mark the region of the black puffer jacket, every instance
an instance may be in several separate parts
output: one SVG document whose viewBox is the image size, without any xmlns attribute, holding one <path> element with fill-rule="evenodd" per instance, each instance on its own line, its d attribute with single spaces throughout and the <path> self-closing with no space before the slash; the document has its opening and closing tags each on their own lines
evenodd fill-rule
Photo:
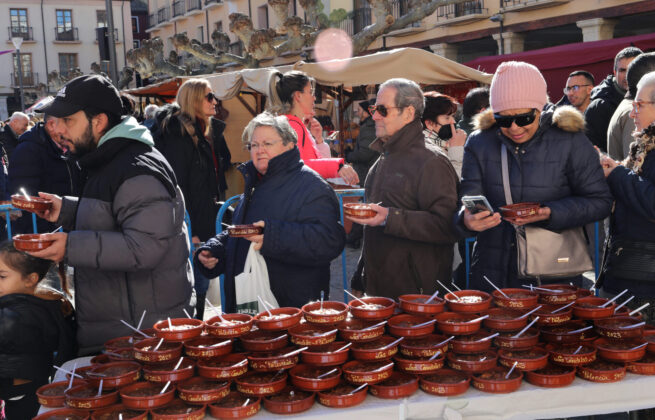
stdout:
<svg viewBox="0 0 655 420">
<path fill-rule="evenodd" d="M 586 135 L 591 142 L 600 149 L 605 152 L 607 148 L 607 131 L 612 115 L 624 97 L 625 91 L 618 86 L 614 80 L 614 76 L 609 75 L 600 84 L 593 88 L 591 95 L 591 101 L 585 112 L 584 116 L 586 124 Z"/>
<path fill-rule="evenodd" d="M 18 144 L 18 138 L 14 132 L 8 124 L 1 128 L 0 129 L 0 143 L 5 150 L 9 158 L 11 158 L 14 150 Z"/>
<path fill-rule="evenodd" d="M 572 106 L 563 106 L 555 109 L 542 112 L 538 130 L 529 142 L 518 145 L 503 135 L 493 118 L 493 111 L 489 110 L 479 115 L 476 128 L 481 129 L 468 137 L 464 154 L 460 195 L 484 195 L 495 210 L 506 204 L 501 173 L 501 143 L 505 143 L 510 152 L 509 165 L 510 188 L 514 202 L 537 202 L 552 209 L 550 219 L 540 223 L 541 227 L 555 231 L 584 225 L 604 218 L 609 215 L 612 199 L 600 165 L 598 155 L 583 133 L 584 122 L 580 113 Z M 515 237 L 515 230 L 509 222 L 503 221 L 500 225 L 477 234 L 477 241 L 473 250 L 471 289 L 491 290 L 488 284 L 481 276 L 485 275 L 498 285 L 517 287 L 517 271 Z M 468 237 L 476 236 L 476 232 L 468 231 L 463 224 L 463 210 L 459 211 L 456 223 Z"/>
<path fill-rule="evenodd" d="M 156 114 L 157 122 L 152 130 L 156 146 L 168 161 L 172 167 L 184 196 L 186 210 L 189 214 L 191 222 L 192 235 L 198 237 L 203 242 L 216 234 L 215 229 L 216 218 L 219 207 L 217 203 L 219 199 L 218 176 L 214 161 L 212 145 L 206 140 L 201 127 L 196 121 L 191 124 L 197 138 L 197 144 L 195 144 L 191 134 L 186 130 L 180 119 L 180 109 L 178 105 L 174 104 L 166 106 Z"/>
</svg>

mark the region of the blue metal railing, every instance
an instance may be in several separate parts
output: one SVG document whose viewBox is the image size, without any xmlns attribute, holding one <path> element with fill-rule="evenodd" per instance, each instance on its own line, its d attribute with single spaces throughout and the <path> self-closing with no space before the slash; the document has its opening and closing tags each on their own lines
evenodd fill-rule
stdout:
<svg viewBox="0 0 655 420">
<path fill-rule="evenodd" d="M 240 199 L 242 195 L 238 195 L 230 198 L 226 200 L 219 210 L 216 220 L 216 232 L 217 234 L 223 231 L 222 222 L 225 215 L 229 207 Z M 222 308 L 225 308 L 224 278 L 222 273 L 219 278 L 220 291 L 221 305 Z"/>
<path fill-rule="evenodd" d="M 348 190 L 337 190 L 335 191 L 339 200 L 340 218 L 342 225 L 344 224 L 343 203 L 343 197 L 364 197 L 365 189 L 350 189 Z M 344 302 L 347 303 L 348 301 L 347 295 L 345 291 L 349 290 L 348 283 L 346 265 L 346 254 L 345 247 L 341 254 L 342 264 L 342 275 L 343 277 L 342 282 L 344 290 Z"/>
<path fill-rule="evenodd" d="M 11 228 L 10 215 L 11 211 L 24 211 L 14 207 L 10 204 L 4 204 L 0 206 L 0 211 L 5 213 L 5 217 L 8 240 L 12 238 L 12 232 Z M 36 215 L 32 212 L 32 217 L 33 233 L 37 233 Z"/>
</svg>

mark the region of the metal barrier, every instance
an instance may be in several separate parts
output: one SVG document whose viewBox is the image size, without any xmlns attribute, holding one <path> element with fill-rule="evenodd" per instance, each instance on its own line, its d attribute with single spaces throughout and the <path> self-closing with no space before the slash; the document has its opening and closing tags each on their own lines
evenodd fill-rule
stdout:
<svg viewBox="0 0 655 420">
<path fill-rule="evenodd" d="M 0 206 L 0 211 L 4 212 L 6 224 L 8 240 L 12 238 L 11 225 L 10 212 L 15 210 L 24 211 L 14 207 L 10 204 L 4 204 Z M 38 234 L 37 229 L 36 216 L 33 212 L 32 217 L 33 232 Z"/>
<path fill-rule="evenodd" d="M 219 210 L 216 220 L 216 230 L 217 234 L 223 231 L 222 222 L 223 218 L 229 207 L 240 199 L 242 195 L 238 195 L 230 198 L 226 200 Z M 219 279 L 221 304 L 221 308 L 225 308 L 224 278 L 224 274 L 220 274 Z"/>
<path fill-rule="evenodd" d="M 340 219 L 341 223 L 344 224 L 343 205 L 343 197 L 364 197 L 365 189 L 350 189 L 346 190 L 335 190 L 339 201 Z M 346 266 L 346 253 L 345 247 L 341 254 L 342 266 L 342 282 L 344 290 L 344 298 L 343 302 L 348 303 L 347 295 L 345 290 L 349 290 L 348 285 L 347 273 Z"/>
</svg>

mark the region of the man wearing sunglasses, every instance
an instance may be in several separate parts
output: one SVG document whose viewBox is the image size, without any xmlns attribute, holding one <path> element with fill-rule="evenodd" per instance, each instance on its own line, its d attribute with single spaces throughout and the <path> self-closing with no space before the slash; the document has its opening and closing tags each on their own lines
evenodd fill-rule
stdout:
<svg viewBox="0 0 655 420">
<path fill-rule="evenodd" d="M 436 289 L 435 279 L 445 280 L 451 278 L 454 243 L 459 239 L 451 221 L 457 209 L 458 177 L 448 158 L 434 146 L 426 145 L 420 118 L 424 110 L 424 100 L 423 93 L 417 84 L 407 79 L 390 79 L 380 86 L 375 105 L 369 108 L 375 123 L 376 139 L 369 147 L 382 154 L 370 170 L 365 181 L 366 196 L 371 208 L 377 212 L 376 216 L 367 219 L 351 218 L 354 222 L 364 225 L 364 241 L 360 262 L 364 268 L 363 289 L 368 294 L 395 298 L 403 294 L 432 294 Z"/>
</svg>

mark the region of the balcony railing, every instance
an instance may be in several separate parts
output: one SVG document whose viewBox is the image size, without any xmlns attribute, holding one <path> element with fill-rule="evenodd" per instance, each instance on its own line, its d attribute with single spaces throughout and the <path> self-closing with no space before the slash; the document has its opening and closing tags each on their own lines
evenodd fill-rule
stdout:
<svg viewBox="0 0 655 420">
<path fill-rule="evenodd" d="M 571 2 L 571 0 L 500 0 L 500 5 L 501 9 L 520 10 L 531 10 L 555 6 Z"/>
<path fill-rule="evenodd" d="M 185 9 L 184 0 L 177 0 L 172 3 L 173 11 L 173 17 L 183 16 L 185 13 Z"/>
<path fill-rule="evenodd" d="M 66 29 L 62 27 L 55 27 L 55 41 L 79 41 L 78 30 L 77 26 L 69 29 Z"/>
<path fill-rule="evenodd" d="M 204 4 L 206 5 L 213 4 L 220 4 L 224 2 L 221 0 L 204 0 Z"/>
<path fill-rule="evenodd" d="M 155 14 L 149 14 L 148 17 L 148 27 L 149 29 L 154 27 L 157 25 L 156 16 Z"/>
<path fill-rule="evenodd" d="M 370 7 L 362 7 L 364 8 L 355 9 L 353 12 L 353 29 L 354 33 L 357 33 L 367 26 L 372 24 L 371 9 Z"/>
<path fill-rule="evenodd" d="M 157 10 L 157 23 L 159 24 L 163 22 L 168 21 L 170 18 L 170 11 L 169 7 L 164 7 Z"/>
<path fill-rule="evenodd" d="M 409 12 L 409 0 L 392 0 L 391 2 L 392 10 L 392 14 L 396 20 Z M 414 27 L 420 27 L 421 22 L 415 22 L 408 26 L 409 28 Z"/>
<path fill-rule="evenodd" d="M 202 0 L 186 0 L 187 8 L 186 7 L 187 12 L 189 12 L 195 10 L 200 10 L 202 7 Z"/>
<path fill-rule="evenodd" d="M 23 87 L 34 87 L 39 84 L 38 73 L 32 72 L 23 72 L 22 79 Z M 20 87 L 20 81 L 17 73 L 11 73 L 11 79 L 12 87 L 16 87 L 16 88 Z"/>
<path fill-rule="evenodd" d="M 8 29 L 9 39 L 16 37 L 22 37 L 24 41 L 34 41 L 32 27 L 19 26 L 15 27 L 11 26 Z"/>
<path fill-rule="evenodd" d="M 438 18 L 450 19 L 470 15 L 481 14 L 487 11 L 484 4 L 484 0 L 476 0 L 474 1 L 469 1 L 457 4 L 452 4 L 438 7 L 435 13 Z"/>
</svg>

